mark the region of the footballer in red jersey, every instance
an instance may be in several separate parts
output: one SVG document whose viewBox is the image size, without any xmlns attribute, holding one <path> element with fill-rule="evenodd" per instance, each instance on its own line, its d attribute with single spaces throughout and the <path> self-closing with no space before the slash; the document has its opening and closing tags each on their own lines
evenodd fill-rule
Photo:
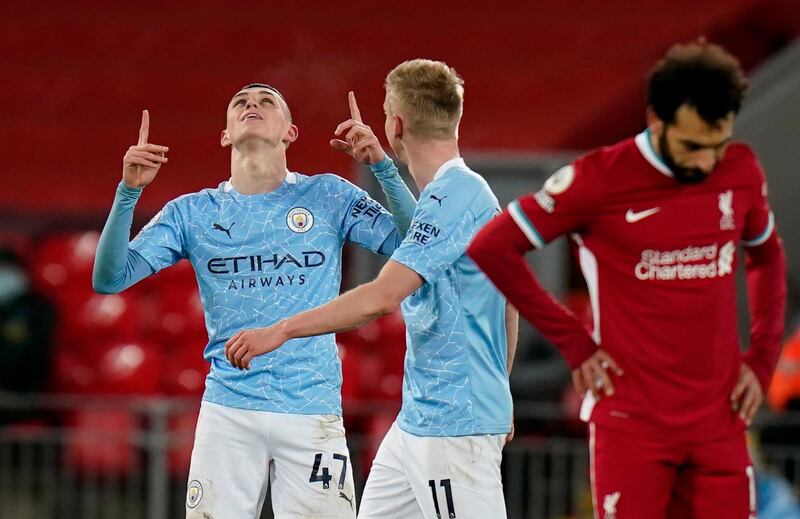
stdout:
<svg viewBox="0 0 800 519">
<path fill-rule="evenodd" d="M 582 157 L 556 172 L 537 193 L 519 198 L 477 235 L 468 252 L 521 314 L 559 347 L 573 370 L 575 389 L 586 394 L 581 414 L 589 423 L 592 487 L 596 517 L 607 519 L 642 519 L 719 517 L 748 519 L 755 517 L 754 478 L 743 434 L 765 394 L 778 358 L 783 331 L 786 294 L 783 250 L 768 203 L 765 175 L 750 147 L 731 141 L 733 126 L 747 85 L 737 61 L 717 45 L 702 42 L 674 46 L 652 71 L 648 83 L 648 128 L 639 135 Z M 589 290 L 593 313 L 592 332 L 542 289 L 522 256 L 530 249 L 539 248 L 563 234 L 571 238 Z M 737 333 L 735 273 L 738 247 L 743 245 L 752 325 L 749 350 L 742 354 Z"/>
</svg>

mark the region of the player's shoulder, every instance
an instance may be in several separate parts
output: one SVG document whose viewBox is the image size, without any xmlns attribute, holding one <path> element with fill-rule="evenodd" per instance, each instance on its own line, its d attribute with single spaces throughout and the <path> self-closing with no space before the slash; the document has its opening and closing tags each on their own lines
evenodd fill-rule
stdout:
<svg viewBox="0 0 800 519">
<path fill-rule="evenodd" d="M 333 173 L 325 172 L 310 174 L 295 173 L 298 184 L 313 185 L 325 185 L 340 186 L 349 184 L 352 185 L 348 180 L 341 176 Z"/>
<path fill-rule="evenodd" d="M 629 138 L 614 144 L 600 147 L 576 159 L 573 163 L 577 173 L 588 175 L 595 175 L 601 177 L 621 166 L 628 168 L 632 162 L 640 158 L 641 153 L 638 148 L 634 138 Z"/>
<path fill-rule="evenodd" d="M 425 205 L 450 211 L 467 211 L 477 214 L 487 210 L 493 210 L 499 206 L 496 198 L 489 185 L 483 177 L 462 163 L 449 168 L 425 187 L 420 196 L 419 203 Z"/>
<path fill-rule="evenodd" d="M 757 160 L 756 153 L 747 143 L 740 141 L 735 141 L 730 143 L 726 150 L 726 157 L 738 161 L 747 161 L 752 162 Z"/>
<path fill-rule="evenodd" d="M 220 192 L 222 184 L 216 188 L 205 188 L 195 192 L 180 195 L 170 200 L 165 204 L 164 209 L 170 209 L 187 210 L 193 207 L 204 205 L 218 197 L 218 192 Z"/>
<path fill-rule="evenodd" d="M 726 149 L 723 161 L 727 167 L 729 172 L 745 182 L 752 182 L 761 185 L 765 180 L 765 175 L 754 150 L 744 142 L 738 141 L 731 143 Z"/>
<path fill-rule="evenodd" d="M 356 185 L 339 175 L 333 173 L 326 172 L 310 175 L 295 173 L 297 179 L 296 182 L 298 185 L 307 189 L 316 189 L 339 193 L 348 192 L 355 190 L 362 191 Z"/>
<path fill-rule="evenodd" d="M 486 180 L 479 174 L 467 166 L 463 161 L 459 161 L 446 169 L 432 182 L 426 187 L 432 192 L 451 190 L 462 197 L 473 197 L 482 193 L 492 194 L 491 189 Z"/>
<path fill-rule="evenodd" d="M 652 167 L 643 156 L 635 138 L 631 137 L 611 145 L 600 147 L 576 159 L 548 180 L 548 184 L 557 179 L 562 191 L 574 184 L 580 192 L 589 197 L 598 197 L 605 196 L 627 182 L 632 174 Z"/>
</svg>

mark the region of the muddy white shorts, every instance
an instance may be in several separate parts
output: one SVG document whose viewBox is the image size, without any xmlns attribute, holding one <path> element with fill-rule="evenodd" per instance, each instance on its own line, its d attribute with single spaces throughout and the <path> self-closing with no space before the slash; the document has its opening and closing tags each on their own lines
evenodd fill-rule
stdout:
<svg viewBox="0 0 800 519">
<path fill-rule="evenodd" d="M 186 502 L 186 519 L 258 519 L 266 496 L 267 484 L 271 484 L 271 498 L 275 519 L 321 518 L 355 519 L 356 509 L 352 470 L 341 417 L 329 415 L 302 415 L 238 409 L 203 401 L 199 415 L 191 461 Z"/>
<path fill-rule="evenodd" d="M 374 460 L 361 501 L 358 519 L 504 519 L 506 515 L 500 468 L 505 434 L 452 437 L 419 437 L 401 430 L 395 422 L 384 438 Z"/>
</svg>

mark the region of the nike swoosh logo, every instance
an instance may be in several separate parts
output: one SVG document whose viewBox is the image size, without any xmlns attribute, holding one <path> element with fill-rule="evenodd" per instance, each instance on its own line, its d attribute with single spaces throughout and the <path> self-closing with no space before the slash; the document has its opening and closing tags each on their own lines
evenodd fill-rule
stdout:
<svg viewBox="0 0 800 519">
<path fill-rule="evenodd" d="M 656 207 L 642 211 L 636 212 L 629 208 L 625 215 L 625 221 L 628 223 L 635 223 L 656 213 L 660 211 L 660 207 Z"/>
</svg>

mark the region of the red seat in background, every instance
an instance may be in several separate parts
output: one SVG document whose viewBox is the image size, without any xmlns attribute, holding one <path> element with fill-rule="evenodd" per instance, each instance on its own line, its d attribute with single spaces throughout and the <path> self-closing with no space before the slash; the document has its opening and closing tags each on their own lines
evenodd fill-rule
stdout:
<svg viewBox="0 0 800 519">
<path fill-rule="evenodd" d="M 99 237 L 99 233 L 95 231 L 51 235 L 42 239 L 35 248 L 30 267 L 33 285 L 41 294 L 49 294 L 58 299 L 66 287 L 80 286 L 91 290 L 91 278 L 97 244 Z"/>
<path fill-rule="evenodd" d="M 170 474 L 175 478 L 185 481 L 190 468 L 191 454 L 194 442 L 194 435 L 199 412 L 196 410 L 187 411 L 181 412 L 171 417 L 169 427 L 171 443 L 168 449 L 168 466 Z"/>
<path fill-rule="evenodd" d="M 59 306 L 59 324 L 57 335 L 60 345 L 68 345 L 77 351 L 86 351 L 85 344 L 105 341 L 136 338 L 143 325 L 141 318 L 142 303 L 137 293 L 131 292 L 109 295 L 102 295 L 76 287 L 63 289 L 69 292 L 61 297 L 64 304 Z"/>
<path fill-rule="evenodd" d="M 355 391 L 357 398 L 362 400 L 399 402 L 401 397 L 403 368 L 405 353 L 405 328 L 401 313 L 399 309 L 394 312 L 353 331 L 338 335 L 339 340 L 346 345 L 353 358 L 358 360 L 359 370 L 353 370 L 352 376 L 357 377 L 358 382 Z M 346 365 L 348 361 L 345 357 L 342 361 L 346 379 L 349 368 Z"/>
<path fill-rule="evenodd" d="M 338 353 L 342 366 L 342 399 L 345 404 L 359 399 L 359 388 L 362 377 L 362 368 L 361 349 L 353 345 L 348 343 L 346 339 L 341 339 L 337 336 L 337 345 Z"/>
<path fill-rule="evenodd" d="M 164 346 L 166 351 L 172 351 L 189 338 L 203 346 L 207 343 L 208 339 L 205 327 L 204 315 L 198 289 L 193 285 L 183 287 L 164 287 L 161 291 L 148 293 L 142 306 L 142 322 L 144 336 Z M 198 350 L 202 353 L 202 347 Z"/>
<path fill-rule="evenodd" d="M 72 413 L 67 421 L 69 428 L 67 440 L 66 465 L 73 471 L 90 475 L 97 474 L 109 474 L 126 475 L 136 471 L 138 459 L 133 436 L 136 426 L 136 418 L 134 413 L 127 410 L 81 409 Z"/>
<path fill-rule="evenodd" d="M 97 382 L 97 373 L 96 358 L 89 355 L 80 355 L 71 348 L 59 345 L 53 350 L 52 371 L 52 378 L 50 382 L 50 389 L 57 393 L 69 393 L 84 394 L 93 392 Z"/>
<path fill-rule="evenodd" d="M 166 355 L 162 373 L 161 387 L 162 393 L 172 396 L 188 396 L 201 397 L 205 388 L 205 380 L 211 365 L 204 359 L 203 354 L 206 343 L 205 339 L 196 338 L 185 340 Z"/>
<path fill-rule="evenodd" d="M 157 394 L 159 391 L 163 365 L 162 355 L 159 346 L 143 340 L 119 340 L 106 343 L 101 348 L 97 360 L 97 382 L 93 391 L 100 394 L 113 394 L 136 395 L 144 396 Z"/>
<path fill-rule="evenodd" d="M 57 364 L 60 368 L 58 375 L 64 387 L 68 387 L 82 394 L 91 393 L 99 397 L 110 395 L 152 396 L 158 393 L 161 378 L 162 356 L 159 347 L 143 340 L 110 341 L 86 345 L 86 351 L 92 351 L 90 358 L 70 353 L 66 350 L 58 353 L 61 359 Z M 136 430 L 138 415 L 135 410 L 124 408 L 126 401 L 121 399 L 107 409 L 102 405 L 70 411 L 65 420 L 70 429 L 67 445 L 67 465 L 74 471 L 90 474 L 96 473 L 125 475 L 135 470 L 138 456 L 134 434 Z"/>
</svg>

